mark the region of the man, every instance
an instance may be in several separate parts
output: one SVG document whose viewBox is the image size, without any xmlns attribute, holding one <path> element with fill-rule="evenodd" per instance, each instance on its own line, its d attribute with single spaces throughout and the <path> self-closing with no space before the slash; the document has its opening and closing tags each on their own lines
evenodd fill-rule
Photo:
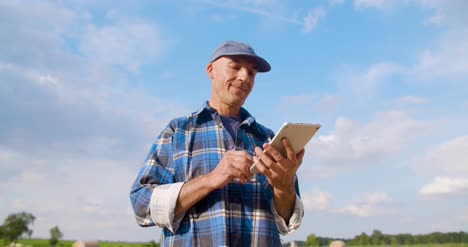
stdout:
<svg viewBox="0 0 468 247">
<path fill-rule="evenodd" d="M 204 103 L 200 110 L 187 116 L 172 120 L 159 136 L 153 145 L 143 167 L 140 171 L 131 190 L 131 200 L 138 224 L 142 226 L 159 226 L 163 228 L 161 239 L 161 246 L 281 246 L 279 234 L 288 234 L 299 227 L 303 214 L 303 207 L 300 199 L 296 172 L 302 162 L 304 150 L 295 155 L 287 139 L 282 140 L 288 152 L 287 157 L 283 157 L 277 150 L 268 144 L 274 134 L 271 130 L 258 123 L 242 106 L 252 90 L 257 72 L 268 72 L 271 68 L 268 62 L 256 54 L 252 47 L 244 43 L 228 41 L 216 49 L 206 69 L 207 74 L 212 83 L 212 92 L 210 100 Z M 256 165 L 261 174 L 255 175 L 250 173 L 251 164 Z"/>
</svg>

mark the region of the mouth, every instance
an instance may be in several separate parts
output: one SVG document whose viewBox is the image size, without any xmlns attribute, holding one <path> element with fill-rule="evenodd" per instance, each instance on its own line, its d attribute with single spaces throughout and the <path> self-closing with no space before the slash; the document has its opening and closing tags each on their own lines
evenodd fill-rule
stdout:
<svg viewBox="0 0 468 247">
<path fill-rule="evenodd" d="M 239 91 L 242 91 L 243 93 L 247 93 L 248 90 L 247 89 L 240 86 L 232 85 L 232 87 L 233 87 Z"/>
</svg>

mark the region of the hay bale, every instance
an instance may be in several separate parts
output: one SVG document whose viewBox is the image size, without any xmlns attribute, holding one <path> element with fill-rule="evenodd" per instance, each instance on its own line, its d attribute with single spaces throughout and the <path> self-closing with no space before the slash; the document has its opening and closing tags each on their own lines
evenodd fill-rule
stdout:
<svg viewBox="0 0 468 247">
<path fill-rule="evenodd" d="M 74 243 L 72 247 L 99 247 L 99 242 L 97 241 L 78 241 L 74 242 Z"/>
<path fill-rule="evenodd" d="M 346 243 L 344 241 L 338 240 L 334 240 L 336 241 L 332 241 L 330 245 L 330 247 L 346 247 Z"/>
</svg>

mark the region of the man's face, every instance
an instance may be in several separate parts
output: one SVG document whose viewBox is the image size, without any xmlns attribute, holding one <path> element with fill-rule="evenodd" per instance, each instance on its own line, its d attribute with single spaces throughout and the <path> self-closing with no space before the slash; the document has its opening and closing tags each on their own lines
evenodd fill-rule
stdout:
<svg viewBox="0 0 468 247">
<path fill-rule="evenodd" d="M 242 106 L 253 88 L 256 74 L 257 74 L 257 66 L 255 62 L 248 57 L 242 56 L 225 56 L 220 58 L 208 65 L 207 70 L 209 76 L 212 80 L 213 84 L 213 91 L 212 98 L 220 103 L 225 105 L 238 107 Z"/>
</svg>

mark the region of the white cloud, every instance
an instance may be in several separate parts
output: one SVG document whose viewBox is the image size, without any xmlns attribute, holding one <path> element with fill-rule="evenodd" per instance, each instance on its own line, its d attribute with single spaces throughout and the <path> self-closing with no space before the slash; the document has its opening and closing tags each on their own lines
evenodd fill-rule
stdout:
<svg viewBox="0 0 468 247">
<path fill-rule="evenodd" d="M 0 167 L 5 166 L 6 168 L 6 164 L 12 160 L 14 160 L 14 157 L 18 155 L 13 151 L 12 151 L 5 149 L 0 149 Z"/>
<path fill-rule="evenodd" d="M 1 14 L 8 17 L 17 16 L 26 17 L 18 23 L 16 22 L 10 23 L 14 25 L 18 24 L 25 28 L 19 32 L 34 32 L 35 28 L 40 29 L 47 27 L 49 32 L 53 34 L 58 33 L 62 33 L 74 23 L 83 17 L 82 13 L 71 10 L 59 2 L 41 1 L 32 1 L 28 2 L 28 8 L 24 8 L 24 4 L 20 1 L 9 1 L 5 2 L 2 2 L 2 11 L 9 11 Z"/>
<path fill-rule="evenodd" d="M 327 210 L 331 201 L 332 197 L 330 193 L 316 189 L 315 189 L 310 192 L 303 192 L 302 197 L 303 202 L 306 210 L 316 211 L 320 211 Z"/>
<path fill-rule="evenodd" d="M 366 204 L 374 205 L 377 204 L 382 204 L 393 203 L 394 201 L 387 193 L 383 192 L 374 192 L 372 193 L 365 193 L 361 199 L 360 200 L 361 203 Z"/>
<path fill-rule="evenodd" d="M 131 185 L 152 141 L 169 119 L 188 111 L 175 99 L 157 99 L 142 86 L 130 81 L 126 71 L 137 72 L 141 65 L 158 59 L 167 47 L 159 29 L 151 22 L 129 17 L 125 20 L 119 19 L 117 12 L 102 26 L 93 25 L 87 16 L 79 11 L 70 10 L 56 2 L 47 2 L 36 1 L 26 5 L 13 2 L 1 3 L 0 14 L 2 18 L 0 40 L 0 100 L 2 104 L 2 118 L 8 119 L 0 129 L 0 183 L 1 199 L 0 216 L 7 215 L 12 210 L 26 209 L 37 217 L 34 233 L 34 237 L 47 237 L 51 226 L 58 224 L 69 239 L 90 238 L 116 240 L 154 239 L 160 229 L 143 230 L 135 224 L 128 196 Z M 104 226 L 111 223 L 113 231 Z M 81 54 L 76 50 L 82 48 Z"/>
<path fill-rule="evenodd" d="M 433 11 L 432 15 L 421 21 L 427 25 L 434 25 L 439 26 L 443 25 L 448 26 L 451 28 L 461 28 L 463 29 L 468 21 L 468 17 L 466 14 L 466 10 L 468 7 L 468 2 L 464 0 L 452 0 L 448 1 L 444 0 L 394 0 L 354 0 L 354 7 L 359 10 L 364 9 L 375 9 L 381 11 L 388 11 L 398 7 L 416 6 L 422 8 L 429 9 Z"/>
<path fill-rule="evenodd" d="M 306 16 L 304 18 L 304 27 L 303 31 L 307 33 L 314 29 L 318 24 L 319 20 L 324 17 L 325 17 L 326 13 L 326 11 L 322 8 L 316 8 L 311 10 L 310 10 Z"/>
<path fill-rule="evenodd" d="M 367 217 L 374 216 L 379 214 L 378 210 L 369 205 L 361 205 L 351 204 L 353 205 L 348 205 L 339 210 L 339 212 L 356 216 L 361 217 Z"/>
<path fill-rule="evenodd" d="M 358 88 L 355 90 L 362 91 L 360 90 L 368 91 L 372 91 L 381 83 L 387 78 L 396 74 L 402 70 L 399 65 L 388 63 L 378 63 L 372 65 L 363 73 L 355 78 L 351 80 L 352 86 Z"/>
<path fill-rule="evenodd" d="M 442 218 L 436 219 L 432 219 L 430 223 L 431 223 L 431 231 L 440 232 L 458 232 L 462 229 L 466 229 L 466 227 L 468 222 L 468 218 L 466 217 L 468 212 L 468 208 L 465 207 L 460 209 L 454 210 L 452 215 L 446 216 Z"/>
<path fill-rule="evenodd" d="M 376 94 L 380 88 L 381 85 L 386 82 L 390 79 L 395 76 L 401 75 L 405 71 L 403 67 L 395 63 L 383 62 L 379 63 L 373 64 L 361 71 L 355 71 L 354 69 L 348 70 L 344 70 L 339 72 L 341 75 L 339 79 L 340 83 L 341 90 L 347 93 L 351 92 L 351 95 L 355 101 L 366 102 Z"/>
<path fill-rule="evenodd" d="M 16 211 L 22 211 L 27 209 L 27 208 L 22 200 L 16 200 L 18 199 L 14 200 L 13 200 L 9 206 L 12 207 L 10 208 Z"/>
<path fill-rule="evenodd" d="M 329 4 L 333 6 L 340 5 L 344 3 L 346 1 L 344 0 L 329 0 Z"/>
<path fill-rule="evenodd" d="M 269 19 L 302 26 L 305 33 L 310 32 L 316 27 L 318 23 L 321 18 L 325 17 L 326 13 L 325 9 L 320 7 L 310 10 L 306 15 L 302 17 L 298 17 L 297 13 L 293 15 L 288 15 L 286 12 L 288 8 L 281 4 L 283 2 L 273 1 L 261 1 L 257 0 L 235 1 L 228 0 L 226 1 L 220 1 L 204 0 L 203 3 L 222 8 L 229 9 L 252 14 L 259 16 L 265 17 Z M 214 16 L 216 20 L 223 20 L 218 16 Z"/>
<path fill-rule="evenodd" d="M 369 204 L 350 204 L 338 210 L 338 212 L 355 216 L 360 217 L 368 217 L 383 216 L 394 215 L 397 213 L 393 210 L 384 208 L 381 208 L 375 205 Z"/>
<path fill-rule="evenodd" d="M 413 64 L 405 66 L 397 63 L 387 62 L 383 62 L 372 64 L 363 70 L 358 70 L 350 68 L 339 71 L 340 76 L 339 78 L 341 90 L 352 93 L 353 100 L 360 102 L 367 102 L 379 92 L 381 85 L 396 77 L 403 77 L 408 83 L 415 82 L 446 83 L 465 86 L 463 83 L 468 79 L 468 48 L 468 30 L 464 29 L 460 29 L 445 33 L 439 37 L 433 48 L 424 48 L 420 53 Z"/>
<path fill-rule="evenodd" d="M 391 102 L 395 105 L 403 106 L 412 105 L 422 105 L 427 103 L 427 101 L 426 99 L 422 97 L 412 96 L 404 96 L 396 99 Z"/>
<path fill-rule="evenodd" d="M 283 16 L 281 8 L 282 8 L 281 2 L 271 1 L 232 1 L 230 0 L 224 1 L 202 0 L 203 3 L 222 8 L 227 9 L 253 14 L 259 16 L 266 17 L 271 19 L 299 25 L 303 24 L 295 18 Z"/>
<path fill-rule="evenodd" d="M 413 143 L 428 133 L 433 127 L 433 123 L 413 119 L 406 111 L 394 111 L 380 112 L 375 114 L 373 118 L 367 123 L 344 118 L 338 118 L 335 123 L 335 129 L 329 133 L 322 132 L 307 145 L 304 159 L 304 163 L 310 163 L 314 166 L 302 166 L 299 171 L 302 175 L 310 178 L 315 177 L 327 178 L 335 176 L 344 172 L 354 170 L 359 167 L 369 166 L 367 165 L 377 166 L 384 165 L 390 159 L 396 155 L 400 155 L 407 150 L 411 149 Z"/>
<path fill-rule="evenodd" d="M 383 192 L 374 192 L 372 193 L 365 193 L 361 198 L 357 198 L 354 203 L 347 205 L 342 208 L 336 211 L 338 212 L 355 216 L 360 217 L 370 217 L 386 215 L 394 215 L 396 214 L 395 210 L 389 208 L 388 204 L 395 202 L 387 193 Z"/>
<path fill-rule="evenodd" d="M 468 20 L 466 13 L 466 9 L 468 8 L 468 2 L 463 0 L 452 0 L 448 1 L 442 0 L 418 0 L 415 2 L 424 8 L 429 8 L 434 10 L 434 14 L 426 19 L 423 23 L 430 24 L 439 26 L 442 25 L 446 25 L 452 28 L 461 28 L 465 27 Z"/>
<path fill-rule="evenodd" d="M 141 65 L 161 56 L 168 45 L 170 41 L 164 39 L 160 31 L 151 23 L 141 20 L 128 20 L 109 26 L 97 27 L 89 25 L 86 29 L 80 47 L 81 51 L 86 55 L 107 63 L 124 66 L 128 70 L 134 73 L 138 73 L 140 69 Z"/>
<path fill-rule="evenodd" d="M 296 121 L 314 121 L 306 118 L 310 116 L 307 112 L 313 113 L 311 112 L 332 113 L 336 109 L 338 105 L 341 101 L 341 98 L 336 95 L 328 94 L 330 95 L 320 95 L 320 96 L 312 94 L 298 94 L 300 95 L 286 96 L 281 96 L 279 101 L 277 104 L 277 110 L 283 114 L 288 115 L 284 118 L 296 119 Z M 301 118 L 296 117 L 299 115 Z"/>
<path fill-rule="evenodd" d="M 322 112 L 329 113 L 333 112 L 338 106 L 342 101 L 342 100 L 341 96 L 329 94 L 330 95 L 324 95 L 320 100 L 317 106 L 317 109 Z"/>
<path fill-rule="evenodd" d="M 468 76 L 468 62 L 466 58 L 468 55 L 468 31 L 464 30 L 450 33 L 443 36 L 439 42 L 437 47 L 433 49 L 425 49 L 420 55 L 418 61 L 408 72 L 408 77 L 423 80 L 443 81 L 440 79 L 445 79 L 454 80 L 460 84 L 465 81 Z"/>
<path fill-rule="evenodd" d="M 287 105 L 287 108 L 304 106 L 305 105 L 310 105 L 314 102 L 315 98 L 313 95 L 296 95 L 294 96 L 283 96 L 280 98 L 280 102 L 279 105 L 282 106 L 283 106 Z"/>
<path fill-rule="evenodd" d="M 112 222 L 119 226 L 113 230 L 124 234 L 128 231 L 120 226 L 127 224 L 127 228 L 132 228 L 134 233 L 138 232 L 139 228 L 134 221 L 131 213 L 129 199 L 129 190 L 139 166 L 135 159 L 132 166 L 127 160 L 109 159 L 110 160 L 98 159 L 76 158 L 73 154 L 51 153 L 48 167 L 35 168 L 30 166 L 17 175 L 1 181 L 0 190 L 5 192 L 6 198 L 15 198 L 10 201 L 1 201 L 7 204 L 7 210 L 28 210 L 36 216 L 38 220 L 35 225 L 34 236 L 48 236 L 49 225 L 60 224 L 61 229 L 67 229 L 66 233 L 69 238 L 76 238 L 114 239 L 119 238 L 95 222 Z M 47 169 L 52 166 L 55 169 Z"/>
<path fill-rule="evenodd" d="M 322 135 L 312 141 L 310 149 L 314 156 L 323 162 L 352 163 L 361 163 L 365 161 L 383 159 L 387 156 L 399 150 L 422 131 L 430 127 L 430 124 L 412 119 L 406 112 L 400 111 L 391 111 L 387 112 L 382 112 L 375 115 L 373 120 L 367 124 L 343 118 L 336 119 L 334 134 L 326 135 Z"/>
<path fill-rule="evenodd" d="M 441 26 L 444 21 L 444 16 L 439 13 L 440 14 L 436 14 L 428 18 L 424 21 L 424 24 L 429 25 Z"/>
<path fill-rule="evenodd" d="M 262 6 L 274 4 L 277 2 L 274 0 L 242 0 L 241 2 L 244 4 L 250 5 L 249 4 L 256 6 Z M 234 0 L 233 2 L 235 2 Z"/>
<path fill-rule="evenodd" d="M 11 75 L 16 77 L 20 79 L 26 80 L 39 86 L 47 91 L 56 93 L 60 95 L 63 88 L 63 84 L 61 83 L 59 78 L 49 73 L 42 73 L 38 70 L 20 66 L 15 64 L 9 63 L 4 63 L 0 61 L 0 75 Z"/>
<path fill-rule="evenodd" d="M 436 177 L 433 182 L 422 187 L 420 191 L 420 195 L 427 197 L 437 197 L 444 196 L 457 195 L 468 194 L 468 178 L 460 178 L 440 177 Z"/>
<path fill-rule="evenodd" d="M 446 174 L 456 176 L 464 176 L 468 177 L 468 167 L 466 162 L 468 159 L 468 135 L 464 135 L 441 143 L 436 146 L 428 148 L 424 153 L 422 157 L 415 158 L 412 163 L 417 170 L 425 173 Z"/>
<path fill-rule="evenodd" d="M 388 0 L 354 0 L 354 6 L 356 9 L 373 8 L 381 10 L 387 10 L 393 7 L 398 1 Z"/>
<path fill-rule="evenodd" d="M 468 207 L 464 209 L 463 210 L 459 215 L 460 215 L 460 216 L 458 220 L 461 222 L 463 222 L 468 223 Z"/>
</svg>

